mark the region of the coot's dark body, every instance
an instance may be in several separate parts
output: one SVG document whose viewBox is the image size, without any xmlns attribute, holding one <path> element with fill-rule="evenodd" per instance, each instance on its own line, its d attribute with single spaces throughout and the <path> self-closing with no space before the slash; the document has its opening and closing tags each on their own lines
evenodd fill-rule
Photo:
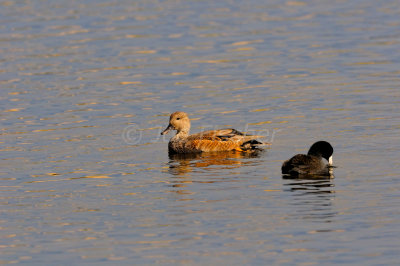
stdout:
<svg viewBox="0 0 400 266">
<path fill-rule="evenodd" d="M 298 154 L 294 156 L 290 159 L 284 162 L 282 166 L 282 174 L 287 175 L 294 176 L 311 175 L 315 175 L 322 176 L 331 175 L 331 169 L 333 149 L 329 143 L 325 141 L 318 141 L 311 146 L 309 150 L 307 155 L 303 154 Z M 329 162 L 327 163 L 322 159 L 325 159 Z"/>
</svg>

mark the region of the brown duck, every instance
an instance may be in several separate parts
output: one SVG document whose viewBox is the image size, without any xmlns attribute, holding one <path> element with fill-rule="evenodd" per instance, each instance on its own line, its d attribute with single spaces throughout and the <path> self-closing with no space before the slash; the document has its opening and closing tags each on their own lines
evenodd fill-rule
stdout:
<svg viewBox="0 0 400 266">
<path fill-rule="evenodd" d="M 175 136 L 170 139 L 168 147 L 170 153 L 187 153 L 206 152 L 229 151 L 233 150 L 242 151 L 254 150 L 261 146 L 267 144 L 256 140 L 256 138 L 260 138 L 264 136 L 248 135 L 233 129 L 225 129 L 204 131 L 196 134 L 189 135 L 190 128 L 191 124 L 188 115 L 184 112 L 178 112 L 171 113 L 168 127 L 160 134 L 162 135 L 166 134 L 171 130 L 176 130 L 177 132 Z"/>
</svg>

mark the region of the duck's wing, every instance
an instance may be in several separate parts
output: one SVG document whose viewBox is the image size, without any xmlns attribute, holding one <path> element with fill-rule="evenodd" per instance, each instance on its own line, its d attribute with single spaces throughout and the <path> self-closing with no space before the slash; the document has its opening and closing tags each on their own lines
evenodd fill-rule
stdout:
<svg viewBox="0 0 400 266">
<path fill-rule="evenodd" d="M 232 136 L 234 135 L 234 131 L 231 129 L 221 129 L 217 130 L 211 130 L 205 131 L 190 135 L 189 138 L 195 140 L 195 139 L 216 140 L 222 140 L 222 138 L 220 137 L 227 136 Z M 236 132 L 241 133 L 238 135 L 242 135 L 244 134 L 238 131 Z"/>
<path fill-rule="evenodd" d="M 198 139 L 205 140 L 226 141 L 231 141 L 243 143 L 252 140 L 259 138 L 263 138 L 263 136 L 250 135 L 246 134 L 234 129 L 228 128 L 229 129 L 225 129 L 213 130 L 205 131 L 195 134 L 189 136 L 190 141 L 191 140 L 200 140 Z"/>
<path fill-rule="evenodd" d="M 221 129 L 219 130 L 214 130 L 204 131 L 196 134 L 190 135 L 187 139 L 187 145 L 189 145 L 189 148 L 201 151 L 221 151 L 236 150 L 240 151 L 249 149 L 253 149 L 257 146 L 266 144 L 255 140 L 257 138 L 261 138 L 262 136 L 247 135 L 241 132 L 234 129 Z"/>
</svg>

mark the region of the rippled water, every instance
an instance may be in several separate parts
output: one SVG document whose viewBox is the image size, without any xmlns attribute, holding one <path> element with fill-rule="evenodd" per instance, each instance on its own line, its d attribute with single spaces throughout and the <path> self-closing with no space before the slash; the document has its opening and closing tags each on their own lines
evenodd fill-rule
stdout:
<svg viewBox="0 0 400 266">
<path fill-rule="evenodd" d="M 398 263 L 400 228 L 399 142 L 400 126 L 400 7 L 397 1 L 260 1 L 65 1 L 0 1 L 0 119 L 1 123 L 0 264 L 27 263 L 34 265 L 111 264 L 172 264 L 215 265 L 222 262 L 228 264 L 326 264 L 393 265 Z M 167 124 L 169 114 L 177 110 L 187 111 L 192 120 L 192 132 L 227 127 L 265 135 L 272 144 L 266 151 L 255 154 L 224 153 L 169 157 L 167 151 L 168 137 L 158 135 Z M 279 172 L 282 162 L 296 153 L 306 152 L 313 141 L 327 139 L 334 147 L 335 178 L 330 180 L 284 180 Z"/>
</svg>

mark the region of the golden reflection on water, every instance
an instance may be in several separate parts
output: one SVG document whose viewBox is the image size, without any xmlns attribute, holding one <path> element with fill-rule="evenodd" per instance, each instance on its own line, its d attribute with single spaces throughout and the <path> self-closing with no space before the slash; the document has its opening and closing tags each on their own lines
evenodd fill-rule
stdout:
<svg viewBox="0 0 400 266">
<path fill-rule="evenodd" d="M 230 151 L 228 152 L 219 152 L 184 154 L 169 154 L 168 173 L 173 176 L 170 181 L 172 189 L 171 192 L 183 195 L 191 195 L 196 193 L 186 188 L 188 184 L 198 183 L 209 184 L 228 181 L 220 176 L 219 177 L 218 171 L 225 171 L 239 168 L 246 165 L 254 164 L 254 161 L 248 159 L 259 158 L 263 151 L 244 152 Z M 201 173 L 205 175 L 203 178 L 194 180 L 191 175 Z M 192 200 L 192 198 L 182 198 L 178 200 L 180 201 Z"/>
<path fill-rule="evenodd" d="M 184 176 L 189 173 L 193 171 L 198 171 L 199 168 L 203 168 L 203 169 L 215 166 L 223 166 L 217 168 L 222 170 L 227 169 L 232 169 L 240 167 L 244 165 L 254 163 L 250 160 L 243 160 L 245 159 L 254 158 L 258 158 L 262 151 L 246 152 L 241 152 L 233 151 L 231 152 L 219 152 L 184 154 L 169 154 L 170 161 L 169 162 L 169 168 L 168 172 L 173 175 Z"/>
</svg>

